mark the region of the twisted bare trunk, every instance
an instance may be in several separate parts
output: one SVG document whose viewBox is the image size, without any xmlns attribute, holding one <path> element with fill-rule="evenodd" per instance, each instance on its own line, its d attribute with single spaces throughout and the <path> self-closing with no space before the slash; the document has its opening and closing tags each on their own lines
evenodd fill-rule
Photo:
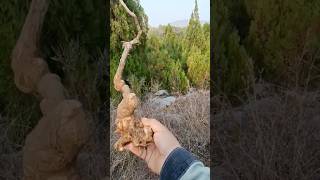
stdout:
<svg viewBox="0 0 320 180">
<path fill-rule="evenodd" d="M 114 88 L 118 91 L 122 93 L 123 98 L 119 105 L 118 104 L 116 119 L 116 131 L 121 135 L 120 139 L 116 142 L 114 146 L 117 150 L 122 151 L 124 146 L 129 143 L 131 143 L 135 146 L 139 146 L 144 147 L 153 141 L 153 133 L 150 127 L 147 127 L 142 124 L 141 120 L 135 117 L 134 112 L 137 107 L 139 103 L 139 100 L 135 93 L 132 93 L 129 87 L 122 78 L 122 76 L 126 61 L 130 51 L 135 44 L 139 43 L 139 40 L 142 33 L 137 16 L 127 7 L 123 0 L 119 0 L 121 4 L 129 15 L 133 17 L 135 24 L 137 28 L 138 32 L 135 38 L 128 42 L 124 42 L 123 45 L 124 50 L 123 51 L 118 68 L 114 77 Z"/>
<path fill-rule="evenodd" d="M 42 25 L 49 5 L 49 0 L 32 0 L 29 11 L 27 16 L 19 38 L 12 53 L 12 60 L 11 64 L 14 74 L 15 83 L 18 89 L 25 93 L 39 94 L 41 98 L 40 106 L 43 116 L 33 130 L 27 136 L 23 150 L 23 178 L 26 180 L 47 180 L 62 179 L 71 180 L 80 179 L 75 170 L 75 161 L 79 151 L 88 138 L 88 126 L 81 103 L 75 100 L 67 100 L 64 93 L 64 88 L 60 80 L 59 76 L 50 72 L 47 64 L 41 57 L 39 50 L 39 41 L 41 34 Z"/>
</svg>

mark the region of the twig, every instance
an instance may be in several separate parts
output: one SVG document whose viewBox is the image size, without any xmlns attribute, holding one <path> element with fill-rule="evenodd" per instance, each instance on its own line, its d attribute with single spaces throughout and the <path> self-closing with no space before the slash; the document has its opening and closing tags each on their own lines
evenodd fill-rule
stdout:
<svg viewBox="0 0 320 180">
<path fill-rule="evenodd" d="M 126 60 L 133 45 L 139 43 L 139 40 L 142 33 L 142 31 L 139 24 L 137 16 L 131 11 L 129 9 L 123 1 L 124 0 L 119 0 L 121 4 L 129 15 L 133 17 L 138 31 L 138 33 L 137 35 L 133 40 L 126 42 L 123 43 L 123 48 L 124 48 L 120 61 L 117 71 L 114 78 L 114 82 L 115 88 L 116 90 L 121 92 L 124 93 L 121 89 L 123 85 L 124 86 L 125 85 L 124 82 L 122 83 L 122 76 L 126 61 Z M 119 84 L 120 82 L 121 84 Z"/>
<path fill-rule="evenodd" d="M 130 40 L 131 45 L 138 43 L 139 43 L 139 40 L 142 33 L 142 30 L 141 30 L 137 16 L 131 11 L 129 9 L 123 1 L 124 0 L 119 0 L 121 4 L 125 9 L 129 15 L 133 17 L 137 28 L 138 32 L 137 36 L 131 41 Z"/>
</svg>

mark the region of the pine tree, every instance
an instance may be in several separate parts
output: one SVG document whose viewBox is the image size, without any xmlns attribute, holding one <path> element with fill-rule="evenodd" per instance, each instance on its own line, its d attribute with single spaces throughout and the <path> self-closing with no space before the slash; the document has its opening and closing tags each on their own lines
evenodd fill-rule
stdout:
<svg viewBox="0 0 320 180">
<path fill-rule="evenodd" d="M 209 68 L 210 63 L 210 59 L 209 55 L 210 55 L 209 51 L 205 52 L 206 53 L 201 52 L 201 50 L 197 47 L 195 46 L 194 45 L 190 51 L 190 54 L 187 59 L 188 69 L 188 76 L 189 78 L 196 87 L 201 88 L 208 88 L 209 86 L 210 72 Z"/>
<path fill-rule="evenodd" d="M 203 35 L 201 24 L 199 17 L 199 11 L 197 3 L 197 0 L 195 0 L 195 7 L 191 15 L 188 26 L 186 31 L 185 40 L 184 45 L 185 43 L 185 52 L 187 56 L 188 54 L 188 53 L 194 45 L 195 46 L 196 46 L 202 50 L 206 47 L 203 46 L 204 39 L 205 39 Z"/>
<path fill-rule="evenodd" d="M 186 64 L 187 73 L 190 80 L 193 85 L 199 88 L 208 88 L 209 83 L 210 61 L 210 45 L 209 41 L 210 37 L 208 26 L 202 27 L 199 17 L 199 11 L 198 7 L 197 0 L 195 0 L 195 6 L 190 19 L 189 24 L 187 28 L 184 43 L 184 49 L 183 58 L 186 61 L 181 61 Z"/>
<path fill-rule="evenodd" d="M 317 53 L 311 49 L 316 49 L 320 47 L 319 45 L 314 44 L 311 46 L 307 45 L 314 39 L 320 38 L 319 31 L 312 32 L 314 25 L 320 24 L 319 18 L 320 16 L 320 1 L 316 0 L 287 0 L 283 1 L 271 0 L 245 0 L 248 12 L 252 19 L 247 44 L 247 48 L 256 65 L 256 72 L 262 72 L 262 77 L 270 81 L 282 84 L 291 85 L 303 85 L 306 79 L 309 79 L 310 74 L 313 70 L 317 69 L 315 65 L 320 63 L 319 58 L 315 58 Z"/>
<path fill-rule="evenodd" d="M 110 55 L 110 77 L 114 77 L 122 51 L 122 41 L 127 41 L 132 39 L 136 35 L 137 31 L 134 21 L 132 17 L 128 15 L 124 9 L 118 1 L 111 2 L 111 20 Z M 129 9 L 133 11 L 137 16 L 139 20 L 140 25 L 144 32 L 141 37 L 139 46 L 134 47 L 135 49 L 129 56 L 126 65 L 125 71 L 124 73 L 125 79 L 129 80 L 130 79 L 136 82 L 129 82 L 129 84 L 140 84 L 142 83 L 135 80 L 142 79 L 145 79 L 144 83 L 150 81 L 150 73 L 146 59 L 146 54 L 144 53 L 146 46 L 147 34 L 148 28 L 147 23 L 148 25 L 147 17 L 138 1 L 132 0 L 126 0 L 125 2 Z M 132 89 L 136 92 L 142 92 L 147 91 L 146 84 L 140 85 L 142 86 L 135 85 L 135 89 Z M 110 86 L 111 96 L 116 99 L 117 99 L 121 96 L 114 90 L 113 86 Z M 136 76 L 134 77 L 126 77 L 128 73 L 131 76 Z"/>
<path fill-rule="evenodd" d="M 244 48 L 240 43 L 240 37 L 230 23 L 229 18 L 228 10 L 225 5 L 223 0 L 215 0 L 213 4 L 212 22 L 213 36 L 213 73 L 214 93 L 217 94 L 221 93 L 225 93 L 230 96 L 234 95 L 238 95 L 242 93 L 245 89 L 249 87 L 251 82 L 249 77 L 250 77 L 252 70 L 252 64 Z"/>
<path fill-rule="evenodd" d="M 163 36 L 162 49 L 168 52 L 169 57 L 177 61 L 181 61 L 182 55 L 182 44 L 176 32 L 174 32 L 174 26 L 173 28 L 170 24 L 166 26 L 165 27 L 165 28 Z"/>
<path fill-rule="evenodd" d="M 169 25 L 165 27 L 165 31 L 162 39 L 161 39 L 155 35 L 150 35 L 148 38 L 145 54 L 147 54 L 148 67 L 152 70 L 150 75 L 153 82 L 157 82 L 161 84 L 161 88 L 167 89 L 167 90 L 175 92 L 182 92 L 182 93 L 187 91 L 189 86 L 189 81 L 186 74 L 182 68 L 180 59 L 181 55 L 181 43 L 173 30 L 172 26 Z"/>
<path fill-rule="evenodd" d="M 197 0 L 195 0 L 195 6 L 194 10 L 192 14 L 192 18 L 196 20 L 199 20 L 199 12 Z"/>
</svg>

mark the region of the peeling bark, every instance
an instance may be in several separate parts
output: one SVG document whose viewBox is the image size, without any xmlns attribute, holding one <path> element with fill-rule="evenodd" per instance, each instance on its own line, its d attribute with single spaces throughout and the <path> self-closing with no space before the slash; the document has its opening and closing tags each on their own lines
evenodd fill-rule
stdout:
<svg viewBox="0 0 320 180">
<path fill-rule="evenodd" d="M 131 143 L 135 146 L 145 147 L 146 146 L 153 141 L 153 132 L 151 128 L 147 126 L 144 126 L 140 119 L 134 116 L 134 112 L 137 107 L 139 103 L 139 100 L 135 93 L 133 93 L 129 87 L 122 78 L 122 76 L 126 61 L 130 51 L 135 44 L 139 43 L 139 40 L 142 33 L 137 16 L 127 7 L 123 0 L 119 0 L 121 4 L 129 15 L 133 17 L 137 28 L 138 32 L 135 38 L 128 42 L 123 42 L 123 48 L 124 48 L 113 82 L 116 90 L 122 93 L 123 98 L 119 105 L 118 105 L 116 117 L 116 132 L 121 135 L 120 139 L 116 142 L 114 146 L 117 150 L 122 151 L 124 146 L 129 143 Z"/>
</svg>

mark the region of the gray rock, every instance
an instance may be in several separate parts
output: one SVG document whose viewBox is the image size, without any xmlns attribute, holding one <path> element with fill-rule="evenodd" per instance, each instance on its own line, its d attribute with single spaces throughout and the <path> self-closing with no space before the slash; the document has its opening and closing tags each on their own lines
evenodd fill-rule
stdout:
<svg viewBox="0 0 320 180">
<path fill-rule="evenodd" d="M 169 96 L 169 95 L 168 91 L 164 90 L 160 90 L 156 92 L 155 95 L 156 96 Z"/>
<path fill-rule="evenodd" d="M 176 99 L 176 98 L 172 96 L 167 96 L 169 97 L 161 98 L 155 98 L 151 99 L 151 103 L 152 107 L 157 108 L 162 108 L 167 107 L 173 103 Z"/>
</svg>

